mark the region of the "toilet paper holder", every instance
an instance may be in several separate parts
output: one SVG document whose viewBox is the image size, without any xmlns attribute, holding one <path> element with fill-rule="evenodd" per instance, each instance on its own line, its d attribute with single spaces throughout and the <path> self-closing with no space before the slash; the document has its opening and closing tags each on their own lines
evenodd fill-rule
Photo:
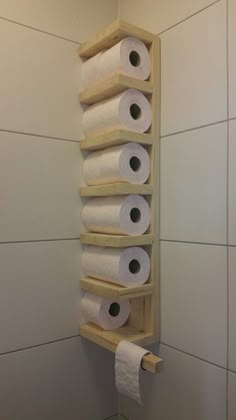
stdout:
<svg viewBox="0 0 236 420">
<path fill-rule="evenodd" d="M 111 130 L 95 136 L 91 136 L 81 140 L 79 148 L 83 151 L 94 151 L 130 142 L 140 143 L 148 150 L 151 158 L 152 166 L 150 178 L 146 184 L 140 184 L 119 183 L 97 186 L 82 186 L 79 193 L 83 197 L 99 197 L 113 195 L 141 194 L 146 197 L 150 204 L 151 210 L 151 228 L 147 233 L 139 236 L 129 236 L 87 233 L 81 233 L 80 240 L 82 244 L 99 246 L 118 247 L 143 246 L 149 251 L 151 262 L 151 275 L 149 280 L 145 285 L 129 288 L 91 278 L 81 278 L 80 285 L 83 290 L 103 296 L 118 299 L 130 299 L 132 307 L 131 318 L 127 324 L 117 330 L 105 331 L 91 323 L 80 326 L 80 335 L 114 353 L 118 344 L 122 340 L 126 340 L 141 346 L 145 346 L 155 343 L 159 340 L 159 143 L 160 139 L 159 132 L 159 124 L 160 58 L 160 41 L 158 36 L 128 23 L 118 19 L 98 34 L 92 39 L 81 44 L 78 54 L 83 58 L 88 59 L 103 50 L 111 47 L 124 38 L 130 36 L 137 37 L 145 43 L 149 50 L 152 64 L 150 79 L 143 81 L 118 73 L 111 76 L 104 80 L 93 85 L 80 93 L 80 103 L 90 105 L 120 93 L 129 88 L 134 88 L 145 94 L 151 103 L 153 115 L 151 129 L 146 133 L 140 133 L 119 129 Z M 151 353 L 143 357 L 141 367 L 152 374 L 159 371 L 163 364 L 162 359 Z"/>
</svg>

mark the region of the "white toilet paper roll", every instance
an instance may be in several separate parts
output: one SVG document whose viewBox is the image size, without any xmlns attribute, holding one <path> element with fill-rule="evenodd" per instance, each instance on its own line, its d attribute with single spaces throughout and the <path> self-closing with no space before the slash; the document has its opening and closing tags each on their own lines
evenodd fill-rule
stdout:
<svg viewBox="0 0 236 420">
<path fill-rule="evenodd" d="M 121 248 L 116 248 L 89 246 L 85 248 L 85 249 L 82 255 L 82 267 L 85 275 L 107 281 L 119 284 L 127 287 L 144 284 L 148 279 L 150 271 L 150 259 L 147 253 L 144 249 L 139 247 Z"/>
<path fill-rule="evenodd" d="M 143 357 L 150 352 L 130 342 L 124 340 L 120 341 L 117 347 L 115 355 L 115 378 L 117 390 L 118 392 L 135 400 L 140 404 L 142 404 L 140 390 L 139 375 L 140 377 L 141 364 Z"/>
<path fill-rule="evenodd" d="M 146 80 L 150 74 L 150 56 L 146 45 L 139 39 L 132 37 L 127 37 L 112 47 L 100 53 L 83 63 L 81 67 L 82 81 L 83 88 L 87 88 L 91 83 L 95 83 L 117 72 L 142 80 Z"/>
<path fill-rule="evenodd" d="M 101 52 L 89 59 L 83 62 L 81 66 L 81 80 L 82 88 L 84 89 L 88 87 L 92 84 L 98 79 L 101 77 L 98 75 L 99 67 L 99 62 L 102 52 Z"/>
<path fill-rule="evenodd" d="M 111 147 L 101 151 L 90 153 L 84 161 L 83 168 L 85 182 L 89 185 L 100 185 L 109 183 L 124 182 L 128 182 L 138 184 L 142 184 L 146 182 L 150 173 L 150 159 L 148 153 L 141 145 L 134 143 L 127 143 L 119 146 Z"/>
<path fill-rule="evenodd" d="M 140 92 L 134 89 L 127 89 L 127 90 L 109 99 L 102 101 L 87 108 L 83 114 L 82 121 L 82 126 L 85 136 L 101 134 L 101 133 L 115 129 L 126 129 L 131 131 L 142 132 L 147 131 L 151 124 L 152 117 L 150 104 L 146 97 Z"/>
<path fill-rule="evenodd" d="M 124 325 L 128 318 L 130 313 L 130 304 L 129 300 L 116 301 L 89 293 L 85 293 L 82 299 L 82 308 L 83 314 L 86 320 L 92 322 L 105 330 L 112 330 L 120 327 Z"/>
<path fill-rule="evenodd" d="M 93 232 L 113 234 L 124 235 L 141 235 L 146 231 L 150 223 L 150 209 L 148 203 L 142 196 L 136 195 L 130 195 L 126 196 L 98 197 L 89 199 L 82 209 L 82 221 L 87 230 Z"/>
</svg>

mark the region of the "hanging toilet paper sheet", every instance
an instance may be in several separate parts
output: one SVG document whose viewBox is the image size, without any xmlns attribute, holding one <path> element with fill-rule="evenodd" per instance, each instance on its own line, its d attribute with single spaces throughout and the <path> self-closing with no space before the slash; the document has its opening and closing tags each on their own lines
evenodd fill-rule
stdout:
<svg viewBox="0 0 236 420">
<path fill-rule="evenodd" d="M 120 182 L 127 182 L 137 184 L 142 184 L 146 182 L 150 174 L 150 158 L 143 146 L 135 143 L 128 143 L 123 145 L 107 148 L 107 149 L 95 152 L 89 154 L 84 161 L 83 168 L 85 182 L 89 185 L 99 185 Z"/>
<path fill-rule="evenodd" d="M 85 293 L 82 299 L 82 310 L 85 320 L 93 323 L 99 326 L 105 330 L 113 330 L 119 328 L 125 324 L 128 319 L 130 312 L 130 304 L 129 300 L 116 301 L 89 293 Z"/>
<path fill-rule="evenodd" d="M 152 117 L 151 105 L 145 96 L 140 91 L 133 89 L 127 89 L 127 90 L 109 99 L 97 103 L 89 107 L 84 111 L 82 119 L 82 126 L 85 136 L 100 134 L 104 132 L 116 129 L 125 129 L 138 132 L 146 132 L 151 125 Z"/>
<path fill-rule="evenodd" d="M 117 390 L 118 392 L 135 400 L 140 404 L 142 404 L 140 390 L 140 383 L 139 379 L 141 367 L 141 363 L 144 355 L 151 353 L 150 352 L 130 342 L 124 340 L 120 341 L 117 347 L 115 355 L 115 378 Z"/>
<path fill-rule="evenodd" d="M 140 247 L 118 248 L 87 246 L 83 252 L 82 257 L 82 265 L 83 271 L 86 276 L 96 278 L 129 287 L 144 284 L 148 279 L 150 271 L 150 259 L 146 251 Z"/>
<path fill-rule="evenodd" d="M 140 235 L 146 232 L 150 223 L 150 209 L 146 200 L 141 195 L 128 195 L 126 196 L 119 196 L 90 198 L 82 208 L 82 221 L 86 229 L 92 232 L 113 234 L 122 235 Z"/>
<path fill-rule="evenodd" d="M 132 37 L 127 37 L 112 47 L 98 54 L 84 62 L 81 67 L 82 85 L 84 89 L 97 82 L 117 72 L 142 80 L 146 80 L 150 74 L 150 56 L 146 45 L 139 39 Z"/>
</svg>

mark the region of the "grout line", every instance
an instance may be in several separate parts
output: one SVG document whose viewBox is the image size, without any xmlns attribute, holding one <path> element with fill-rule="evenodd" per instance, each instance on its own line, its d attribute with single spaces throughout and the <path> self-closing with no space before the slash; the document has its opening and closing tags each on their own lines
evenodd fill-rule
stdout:
<svg viewBox="0 0 236 420">
<path fill-rule="evenodd" d="M 210 246 L 208 245 L 213 246 L 222 246 L 227 247 L 227 244 L 208 243 L 204 242 L 187 241 L 179 240 L 164 239 L 160 239 L 161 242 L 169 242 L 189 244 L 205 245 Z"/>
<path fill-rule="evenodd" d="M 161 138 L 165 138 L 180 134 L 190 132 L 196 130 L 213 126 L 220 124 L 225 123 L 229 120 L 226 117 L 226 119 L 202 125 L 186 129 L 185 129 L 181 131 L 174 132 L 167 134 L 162 135 Z M 234 118 L 231 119 L 236 119 L 236 117 Z"/>
<path fill-rule="evenodd" d="M 79 144 L 79 138 L 78 140 L 74 140 L 70 139 L 56 137 L 43 135 L 41 134 L 32 133 L 21 131 L 12 130 L 8 129 L 1 129 L 0 127 L 0 132 L 10 133 L 19 135 L 23 135 L 35 137 L 39 137 L 40 138 L 53 140 L 64 141 L 71 142 Z"/>
<path fill-rule="evenodd" d="M 117 420 L 129 420 L 124 414 L 120 413 L 118 413 L 118 417 L 119 416 Z"/>
<path fill-rule="evenodd" d="M 162 183 L 161 184 L 162 175 L 161 177 L 162 172 L 162 168 L 161 143 L 161 136 L 159 139 L 159 219 L 158 223 L 159 223 L 158 229 L 159 233 L 159 340 L 161 340 L 161 336 L 162 332 L 161 329 L 162 321 L 161 323 L 162 318 L 161 311 L 162 306 L 161 291 L 161 282 L 162 278 L 161 273 L 161 265 L 162 267 L 161 260 L 161 191 L 162 191 L 161 187 Z M 160 129 L 159 137 L 161 134 L 161 100 L 162 94 L 161 96 L 162 88 L 161 90 L 162 83 L 161 62 L 161 39 L 160 41 L 160 57 L 159 55 L 160 63 L 160 78 L 159 109 L 159 131 Z"/>
<path fill-rule="evenodd" d="M 23 135 L 42 138 L 44 139 L 48 139 L 61 141 L 65 141 L 74 143 L 79 144 L 81 140 L 76 140 L 64 138 L 56 137 L 48 135 L 44 135 L 35 133 L 32 133 L 21 131 L 6 129 L 1 129 L 0 127 L 0 132 L 10 133 L 19 135 Z M 160 135 L 160 139 L 169 137 L 187 132 L 188 132 L 215 125 L 225 123 L 229 121 L 236 120 L 236 117 L 232 117 L 227 119 L 215 122 L 200 126 L 198 126 L 188 129 L 181 131 L 175 132 L 161 136 Z"/>
<path fill-rule="evenodd" d="M 0 241 L 0 245 L 9 244 L 14 244 L 31 243 L 48 242 L 68 241 L 76 240 L 80 240 L 80 237 L 76 237 L 72 238 L 63 238 L 47 239 L 43 239 L 27 240 L 9 241 L 5 241 L 5 242 Z"/>
<path fill-rule="evenodd" d="M 71 336 L 70 336 L 60 339 L 55 340 L 42 343 L 17 349 L 8 351 L 6 352 L 0 353 L 0 357 L 3 356 L 11 354 L 16 353 L 22 352 L 26 350 L 29 350 L 42 347 L 48 345 L 61 342 L 75 338 L 80 337 L 80 334 L 75 335 Z"/>
<path fill-rule="evenodd" d="M 29 25 L 24 24 L 11 19 L 0 16 L 0 19 L 8 22 L 13 23 L 20 26 L 36 31 L 53 37 L 79 45 L 82 44 L 78 42 L 68 38 L 63 37 L 59 35 L 54 34 L 40 29 L 38 28 L 33 27 Z"/>
<path fill-rule="evenodd" d="M 229 244 L 229 119 L 229 62 L 229 54 L 228 31 L 228 15 L 229 9 L 228 4 L 228 0 L 226 0 L 226 68 L 227 74 L 226 72 L 227 82 L 227 122 L 227 171 L 226 178 L 227 176 L 226 195 L 227 199 L 226 203 L 227 203 L 226 219 L 227 233 L 226 231 L 227 239 L 227 244 Z M 226 387 L 226 420 L 228 420 L 228 403 L 229 381 L 228 369 L 229 367 L 229 248 L 227 245 L 227 286 L 226 284 L 227 290 L 227 364 Z"/>
<path fill-rule="evenodd" d="M 203 362 L 207 363 L 216 367 L 224 370 L 227 371 L 227 368 L 222 366 L 218 364 L 208 360 L 200 357 L 188 352 L 171 345 L 170 345 L 166 343 L 161 341 L 160 344 L 172 349 L 176 351 L 184 354 L 194 358 Z"/>
<path fill-rule="evenodd" d="M 216 4 L 220 2 L 222 0 L 216 0 L 209 5 L 197 11 L 183 19 L 157 34 L 159 36 L 165 33 L 174 28 L 180 24 L 183 23 L 188 20 L 200 13 L 206 10 Z"/>
</svg>

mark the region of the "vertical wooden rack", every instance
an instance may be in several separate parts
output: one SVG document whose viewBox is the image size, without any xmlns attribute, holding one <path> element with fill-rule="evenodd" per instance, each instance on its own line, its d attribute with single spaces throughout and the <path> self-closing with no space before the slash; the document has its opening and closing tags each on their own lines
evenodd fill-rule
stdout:
<svg viewBox="0 0 236 420">
<path fill-rule="evenodd" d="M 92 136 L 81 140 L 80 145 L 81 150 L 94 151 L 129 142 L 135 142 L 143 145 L 150 154 L 151 162 L 151 173 L 148 182 L 142 185 L 123 183 L 95 186 L 81 187 L 80 194 L 84 197 L 133 194 L 144 195 L 150 204 L 151 212 L 151 223 L 148 233 L 138 236 L 125 236 L 89 233 L 80 234 L 81 243 L 93 245 L 115 247 L 143 246 L 149 253 L 151 260 L 151 272 L 147 283 L 141 286 L 127 288 L 117 285 L 91 278 L 82 278 L 80 282 L 81 288 L 92 293 L 116 299 L 130 299 L 131 305 L 131 314 L 126 325 L 114 331 L 105 331 L 91 323 L 82 325 L 80 329 L 80 335 L 114 352 L 119 341 L 124 339 L 140 345 L 147 345 L 158 341 L 159 337 L 159 134 L 160 62 L 160 49 L 159 38 L 155 35 L 118 19 L 92 39 L 82 44 L 79 51 L 80 56 L 87 59 L 105 49 L 109 48 L 128 36 L 136 37 L 145 43 L 149 51 L 151 59 L 151 73 L 148 81 L 143 81 L 118 73 L 96 84 L 80 93 L 80 102 L 88 105 L 111 97 L 129 88 L 133 88 L 143 92 L 150 102 L 152 107 L 152 124 L 150 130 L 146 133 L 138 133 L 126 130 L 113 130 L 97 136 Z M 155 356 L 151 355 L 145 357 L 147 370 L 155 371 L 161 360 Z"/>
</svg>

